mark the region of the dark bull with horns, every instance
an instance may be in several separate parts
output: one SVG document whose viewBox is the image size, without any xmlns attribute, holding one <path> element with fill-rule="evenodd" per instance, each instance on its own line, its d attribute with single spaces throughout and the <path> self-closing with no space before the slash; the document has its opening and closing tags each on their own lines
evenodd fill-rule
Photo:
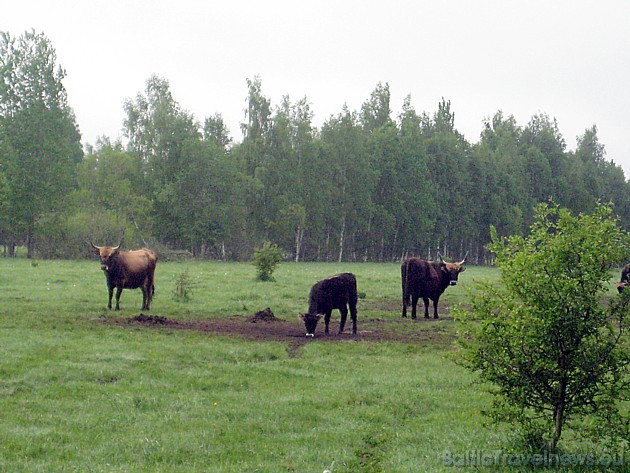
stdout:
<svg viewBox="0 0 630 473">
<path fill-rule="evenodd" d="M 417 258 L 408 258 L 403 261 L 401 266 L 402 288 L 402 317 L 407 317 L 407 306 L 411 304 L 411 318 L 416 320 L 416 308 L 419 297 L 423 299 L 425 310 L 425 318 L 429 318 L 429 299 L 433 301 L 434 318 L 438 318 L 438 302 L 441 295 L 449 285 L 457 285 L 458 275 L 465 270 L 464 266 L 468 252 L 461 262 L 449 263 L 438 253 L 438 261 L 428 261 Z"/>
<path fill-rule="evenodd" d="M 115 310 L 120 310 L 119 300 L 123 289 L 132 289 L 141 288 L 143 296 L 142 310 L 149 310 L 155 290 L 154 283 L 154 274 L 157 262 L 157 256 L 155 252 L 146 248 L 133 251 L 120 251 L 123 240 L 115 247 L 99 247 L 90 242 L 95 253 L 100 257 L 101 268 L 105 273 L 109 295 L 108 304 L 108 310 L 112 308 L 113 289 L 116 288 L 116 303 Z"/>
</svg>

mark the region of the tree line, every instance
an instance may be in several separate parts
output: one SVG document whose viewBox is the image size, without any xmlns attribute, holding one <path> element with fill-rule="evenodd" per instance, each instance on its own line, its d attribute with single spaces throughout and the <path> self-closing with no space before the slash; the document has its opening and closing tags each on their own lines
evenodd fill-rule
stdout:
<svg viewBox="0 0 630 473">
<path fill-rule="evenodd" d="M 241 141 L 235 142 L 219 113 L 200 121 L 177 102 L 166 79 L 154 75 L 147 80 L 145 89 L 124 103 L 123 139 L 114 141 L 104 136 L 93 146 L 82 149 L 79 130 L 63 84 L 65 71 L 56 64 L 56 52 L 45 35 L 30 31 L 17 38 L 3 32 L 0 42 L 0 238 L 10 256 L 17 245 L 26 245 L 29 257 L 83 257 L 89 253 L 86 243 L 117 244 L 123 233 L 128 246 L 149 245 L 166 255 L 184 252 L 196 257 L 246 260 L 266 241 L 279 245 L 286 257 L 296 261 L 391 261 L 410 254 L 431 258 L 438 252 L 456 258 L 468 253 L 471 260 L 487 263 L 491 224 L 503 235 L 524 234 L 532 223 L 536 204 L 550 200 L 575 212 L 591 212 L 599 202 L 612 202 L 624 228 L 630 228 L 630 186 L 621 167 L 609 159 L 593 125 L 578 138 L 576 151 L 569 151 L 555 119 L 538 113 L 524 126 L 500 110 L 484 121 L 478 143 L 470 143 L 457 129 L 450 101 L 442 99 L 434 113 L 417 112 L 407 96 L 397 117 L 392 115 L 389 84 L 378 83 L 358 111 L 345 107 L 316 128 L 308 98 L 292 101 L 287 95 L 276 105 L 264 94 L 261 78 L 247 79 L 247 99 Z"/>
</svg>

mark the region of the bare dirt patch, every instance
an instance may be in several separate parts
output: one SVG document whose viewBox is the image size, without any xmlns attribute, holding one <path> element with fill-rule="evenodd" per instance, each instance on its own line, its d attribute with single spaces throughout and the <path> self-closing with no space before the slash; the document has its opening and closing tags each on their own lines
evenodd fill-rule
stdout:
<svg viewBox="0 0 630 473">
<path fill-rule="evenodd" d="M 337 333 L 339 321 L 339 312 L 334 310 L 330 325 L 331 333 L 325 335 L 323 321 L 318 325 L 314 338 L 305 337 L 304 323 L 296 317 L 288 320 L 276 317 L 270 307 L 251 315 L 234 315 L 219 319 L 185 320 L 165 317 L 153 314 L 149 315 L 142 313 L 135 317 L 110 319 L 109 322 L 126 327 L 166 328 L 176 330 L 194 330 L 220 336 L 231 336 L 253 341 L 276 341 L 288 343 L 289 353 L 312 341 L 341 342 L 359 341 L 376 342 L 390 342 L 450 347 L 455 339 L 456 332 L 453 320 L 446 308 L 442 311 L 444 315 L 437 319 L 420 317 L 416 320 L 404 319 L 399 316 L 385 317 L 362 317 L 359 313 L 358 332 L 355 336 L 349 330 L 341 334 Z"/>
</svg>

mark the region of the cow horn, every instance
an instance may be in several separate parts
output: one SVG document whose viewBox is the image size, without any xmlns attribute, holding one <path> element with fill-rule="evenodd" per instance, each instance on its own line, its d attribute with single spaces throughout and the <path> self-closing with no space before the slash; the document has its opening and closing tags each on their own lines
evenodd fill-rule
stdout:
<svg viewBox="0 0 630 473">
<path fill-rule="evenodd" d="M 437 255 L 438 259 L 442 261 L 443 262 L 445 262 L 445 259 L 444 258 L 438 250 Z"/>
<path fill-rule="evenodd" d="M 120 249 L 124 243 L 124 235 L 123 235 L 120 240 L 119 245 L 115 247 L 111 247 L 113 248 L 111 249 L 115 251 Z"/>
<path fill-rule="evenodd" d="M 458 263 L 461 265 L 465 264 L 469 252 L 467 251 L 462 261 Z"/>
<path fill-rule="evenodd" d="M 99 250 L 100 248 L 92 243 L 91 241 L 87 241 L 88 244 L 91 245 L 94 249 Z"/>
</svg>

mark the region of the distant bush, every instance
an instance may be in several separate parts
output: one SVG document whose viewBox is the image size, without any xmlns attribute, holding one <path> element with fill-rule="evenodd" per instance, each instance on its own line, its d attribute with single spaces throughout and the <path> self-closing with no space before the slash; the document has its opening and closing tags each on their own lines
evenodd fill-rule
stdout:
<svg viewBox="0 0 630 473">
<path fill-rule="evenodd" d="M 257 276 L 259 280 L 266 281 L 275 281 L 272 275 L 274 271 L 283 258 L 282 252 L 278 246 L 267 241 L 266 241 L 261 248 L 256 249 L 254 253 L 254 265 L 257 269 Z"/>
<path fill-rule="evenodd" d="M 191 286 L 192 286 L 190 278 L 188 271 L 183 271 L 177 278 L 175 285 L 174 295 L 175 299 L 182 302 L 186 302 L 190 300 L 192 292 Z"/>
</svg>

